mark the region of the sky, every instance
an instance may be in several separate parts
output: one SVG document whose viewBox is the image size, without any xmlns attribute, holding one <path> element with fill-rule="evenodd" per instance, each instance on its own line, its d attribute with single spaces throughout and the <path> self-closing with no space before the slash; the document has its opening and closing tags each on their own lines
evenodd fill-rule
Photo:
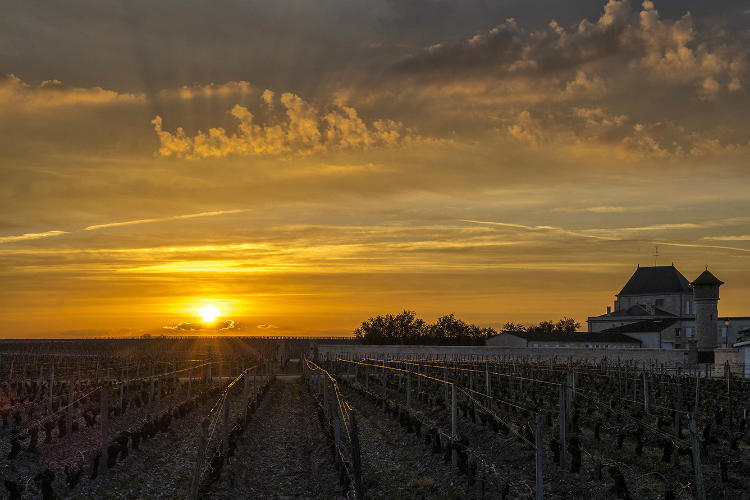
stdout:
<svg viewBox="0 0 750 500">
<path fill-rule="evenodd" d="M 211 332 L 248 335 L 346 335 L 370 316 L 411 309 L 428 321 L 449 313 L 483 326 L 603 314 L 638 265 L 675 265 L 691 281 L 707 266 L 723 281 L 720 315 L 750 316 L 750 8 L 739 1 L 674 1 L 429 0 L 129 1 L 86 0 L 2 2 L 0 38 L 0 337 L 66 337 Z M 198 310 L 207 306 L 220 310 L 216 324 L 202 325 Z"/>
</svg>

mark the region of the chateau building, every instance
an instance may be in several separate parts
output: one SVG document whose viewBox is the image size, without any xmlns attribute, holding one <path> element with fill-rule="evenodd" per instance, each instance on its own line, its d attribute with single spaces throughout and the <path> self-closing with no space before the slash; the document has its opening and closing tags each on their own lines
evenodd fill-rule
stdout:
<svg viewBox="0 0 750 500">
<path fill-rule="evenodd" d="M 736 342 L 740 333 L 750 328 L 750 317 L 734 317 L 718 316 L 719 287 L 725 284 L 706 269 L 691 283 L 673 266 L 638 267 L 623 288 L 616 296 L 614 307 L 608 306 L 604 315 L 588 317 L 588 332 L 593 333 L 607 333 L 627 336 L 639 340 L 643 348 L 687 349 L 693 341 L 699 350 L 711 350 L 715 348 L 726 348 Z"/>
</svg>

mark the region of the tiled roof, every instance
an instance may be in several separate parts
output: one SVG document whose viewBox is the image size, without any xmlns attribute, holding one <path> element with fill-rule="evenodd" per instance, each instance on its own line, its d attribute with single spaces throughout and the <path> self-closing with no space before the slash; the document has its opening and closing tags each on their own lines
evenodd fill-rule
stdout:
<svg viewBox="0 0 750 500">
<path fill-rule="evenodd" d="M 607 319 L 611 318 L 630 317 L 642 317 L 646 316 L 663 317 L 677 317 L 677 315 L 665 310 L 658 308 L 654 308 L 653 313 L 650 313 L 648 309 L 641 305 L 632 305 L 628 309 L 619 311 L 614 311 L 608 314 L 597 316 L 595 318 Z"/>
<path fill-rule="evenodd" d="M 655 266 L 653 267 L 638 267 L 634 273 L 618 295 L 634 295 L 668 293 L 691 293 L 690 284 L 684 276 L 673 266 Z"/>
<path fill-rule="evenodd" d="M 500 335 L 511 335 L 531 341 L 560 342 L 602 343 L 605 342 L 616 342 L 640 344 L 640 341 L 622 334 L 615 333 L 591 332 L 557 333 L 534 332 L 526 333 L 528 332 L 519 333 L 508 333 Z"/>
<path fill-rule="evenodd" d="M 616 333 L 632 333 L 655 332 L 660 332 L 677 322 L 677 319 L 668 319 L 664 320 L 645 320 L 616 327 L 603 330 L 603 333 L 615 334 Z"/>
</svg>

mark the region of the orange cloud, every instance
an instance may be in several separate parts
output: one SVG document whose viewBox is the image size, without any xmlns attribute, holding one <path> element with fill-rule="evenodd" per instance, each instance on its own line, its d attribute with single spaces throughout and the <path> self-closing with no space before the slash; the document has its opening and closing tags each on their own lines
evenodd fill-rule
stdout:
<svg viewBox="0 0 750 500">
<path fill-rule="evenodd" d="M 12 74 L 0 78 L 0 108 L 21 108 L 25 110 L 36 110 L 78 105 L 97 105 L 117 103 L 129 103 L 145 101 L 144 94 L 120 93 L 98 87 L 81 88 L 68 86 L 57 80 L 46 80 L 35 86 L 29 84 Z"/>
<path fill-rule="evenodd" d="M 368 124 L 360 117 L 354 108 L 342 105 L 334 105 L 331 111 L 324 113 L 294 94 L 284 92 L 279 99 L 286 115 L 276 124 L 259 124 L 255 122 L 255 115 L 246 107 L 235 104 L 230 114 L 239 121 L 237 131 L 231 134 L 223 128 L 210 128 L 207 132 L 199 131 L 193 136 L 188 135 L 181 126 L 173 132 L 164 130 L 162 116 L 157 116 L 151 121 L 160 141 L 159 156 L 193 159 L 225 157 L 231 155 L 260 155 L 309 154 L 326 151 L 355 149 L 364 150 L 375 147 L 390 147 L 404 145 L 418 140 L 416 133 L 399 122 L 388 120 L 376 120 Z M 266 90 L 261 96 L 267 109 L 273 107 L 274 92 Z"/>
<path fill-rule="evenodd" d="M 26 233 L 21 235 L 11 236 L 0 236 L 0 243 L 4 243 L 21 241 L 41 239 L 65 234 L 69 234 L 65 231 L 54 230 L 38 233 Z"/>
</svg>

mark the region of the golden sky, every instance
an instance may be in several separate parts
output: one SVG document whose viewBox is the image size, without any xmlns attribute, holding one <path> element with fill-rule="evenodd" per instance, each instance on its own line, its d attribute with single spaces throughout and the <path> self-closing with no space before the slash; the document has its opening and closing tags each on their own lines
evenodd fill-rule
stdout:
<svg viewBox="0 0 750 500">
<path fill-rule="evenodd" d="M 707 266 L 722 280 L 721 315 L 750 315 L 750 9 L 735 1 L 594 2 L 444 0 L 382 1 L 117 2 L 77 0 L 57 3 L 3 2 L 0 34 L 0 337 L 115 335 L 187 331 L 205 305 L 219 308 L 224 333 L 346 335 L 368 316 L 411 308 L 428 321 L 448 312 L 484 326 L 601 314 L 638 265 L 653 265 L 656 245 L 659 265 L 673 263 L 691 281 Z"/>
</svg>

